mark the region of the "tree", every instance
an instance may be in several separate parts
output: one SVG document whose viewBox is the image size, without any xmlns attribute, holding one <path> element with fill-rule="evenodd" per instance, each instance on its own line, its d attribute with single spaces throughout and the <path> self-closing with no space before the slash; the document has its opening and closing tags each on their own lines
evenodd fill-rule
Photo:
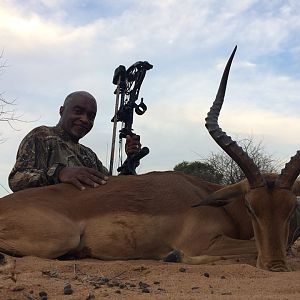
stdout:
<svg viewBox="0 0 300 300">
<path fill-rule="evenodd" d="M 4 99 L 3 93 L 0 93 L 0 121 L 3 122 L 7 122 L 11 127 L 11 122 L 18 119 L 15 115 L 15 110 L 10 108 L 14 106 L 14 101 L 9 101 Z M 2 61 L 3 57 L 3 51 L 0 55 L 0 74 L 6 66 L 6 63 Z"/>
<path fill-rule="evenodd" d="M 267 153 L 266 152 L 264 147 L 262 141 L 255 144 L 252 136 L 238 141 L 238 143 L 253 161 L 262 173 L 269 173 L 278 172 L 279 162 L 274 159 L 273 156 Z M 212 153 L 206 160 L 207 163 L 212 166 L 214 170 L 223 174 L 222 184 L 228 184 L 232 184 L 242 180 L 246 177 L 243 172 L 237 164 L 223 151 L 216 154 Z"/>
<path fill-rule="evenodd" d="M 198 161 L 190 162 L 183 161 L 183 162 L 178 164 L 174 167 L 174 171 L 180 171 L 185 173 L 188 174 L 199 177 L 203 179 L 211 182 L 220 183 L 222 182 L 223 174 L 220 173 L 214 169 L 211 165 L 207 163 L 203 163 Z"/>
<path fill-rule="evenodd" d="M 23 122 L 30 122 L 22 120 L 22 116 L 21 115 L 17 115 L 14 106 L 16 105 L 14 100 L 11 101 L 4 98 L 3 93 L 0 93 L 0 122 L 6 122 L 13 129 L 15 129 L 13 125 L 14 121 Z M 2 61 L 3 57 L 3 51 L 0 55 L 0 74 L 6 66 L 6 63 Z M 0 139 L 0 142 L 4 140 Z"/>
<path fill-rule="evenodd" d="M 3 122 L 7 122 L 13 129 L 12 122 L 15 121 L 23 121 L 21 120 L 20 120 L 20 116 L 16 116 L 16 112 L 15 109 L 12 108 L 14 104 L 15 105 L 14 101 L 8 101 L 3 98 L 2 94 L 0 94 L 0 121 Z"/>
<path fill-rule="evenodd" d="M 184 162 L 175 166 L 177 170 L 200 177 L 208 181 L 225 184 L 226 185 L 238 182 L 244 179 L 245 175 L 236 163 L 223 151 L 218 153 L 212 153 L 208 158 L 204 159 L 202 163 L 198 161 L 192 162 Z M 277 160 L 274 159 L 272 155 L 266 153 L 262 141 L 257 144 L 255 144 L 252 137 L 237 141 L 238 143 L 259 168 L 262 173 L 268 173 L 277 172 L 280 164 Z M 179 165 L 180 169 L 177 169 Z"/>
</svg>

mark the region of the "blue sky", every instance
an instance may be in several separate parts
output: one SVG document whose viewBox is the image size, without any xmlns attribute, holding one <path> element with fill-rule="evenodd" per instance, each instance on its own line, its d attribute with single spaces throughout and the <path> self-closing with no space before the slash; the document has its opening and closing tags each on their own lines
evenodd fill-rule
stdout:
<svg viewBox="0 0 300 300">
<path fill-rule="evenodd" d="M 267 151 L 281 161 L 286 162 L 300 148 L 297 138 L 300 127 L 300 35 L 300 5 L 298 1 L 261 1 L 247 0 L 243 1 L 159 0 L 112 0 L 100 1 L 54 0 L 2 0 L 0 6 L 0 47 L 3 51 L 2 63 L 6 64 L 0 75 L 0 91 L 7 100 L 16 100 L 16 109 L 23 119 L 34 121 L 27 123 L 15 123 L 15 131 L 2 121 L 0 132 L 5 141 L 0 146 L 1 159 L 0 182 L 8 191 L 7 177 L 14 163 L 17 147 L 24 136 L 33 128 L 40 125 L 55 125 L 59 119 L 58 110 L 67 94 L 76 90 L 88 90 L 98 99 L 99 109 L 93 131 L 81 141 L 94 150 L 104 164 L 108 164 L 111 140 L 114 100 L 112 78 L 115 68 L 121 64 L 127 67 L 140 60 L 146 60 L 155 66 L 147 74 L 140 92 L 149 108 L 143 117 L 136 116 L 134 122 L 135 133 L 141 134 L 143 145 L 150 147 L 150 154 L 142 160 L 139 173 L 155 170 L 170 170 L 178 163 L 184 160 L 191 161 L 204 158 L 211 153 L 219 150 L 206 131 L 204 124 L 204 118 L 215 96 L 224 66 L 234 46 L 239 45 L 231 71 L 224 108 L 220 120 L 221 127 L 234 138 L 253 136 L 255 140 L 262 141 Z M 8 193 L 0 186 L 0 196 Z"/>
</svg>

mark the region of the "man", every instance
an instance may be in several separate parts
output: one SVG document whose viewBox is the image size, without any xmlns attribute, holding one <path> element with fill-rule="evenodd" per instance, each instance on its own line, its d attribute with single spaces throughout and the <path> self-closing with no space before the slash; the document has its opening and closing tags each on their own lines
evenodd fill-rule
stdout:
<svg viewBox="0 0 300 300">
<path fill-rule="evenodd" d="M 32 187 L 36 187 L 54 184 L 62 182 L 72 184 L 81 190 L 85 189 L 85 185 L 96 187 L 105 184 L 108 179 L 108 171 L 102 164 L 95 153 L 87 147 L 79 143 L 79 140 L 87 134 L 92 129 L 97 111 L 97 104 L 95 98 L 87 92 L 83 91 L 78 91 L 72 93 L 66 97 L 63 106 L 60 107 L 60 119 L 57 125 L 53 127 L 41 126 L 34 129 L 29 133 L 25 137 L 21 143 L 18 150 L 16 162 L 9 176 L 9 185 L 13 192 Z M 128 136 L 126 140 L 125 150 L 127 154 L 132 154 L 138 151 L 141 146 L 137 136 L 130 137 Z"/>
</svg>

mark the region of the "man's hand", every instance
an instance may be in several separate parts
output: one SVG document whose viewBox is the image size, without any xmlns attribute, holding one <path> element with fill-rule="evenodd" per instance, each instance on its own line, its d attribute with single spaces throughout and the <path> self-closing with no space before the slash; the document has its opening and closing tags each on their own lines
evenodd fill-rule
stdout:
<svg viewBox="0 0 300 300">
<path fill-rule="evenodd" d="M 126 138 L 125 151 L 127 155 L 131 155 L 136 153 L 141 150 L 140 137 L 139 135 L 135 135 L 131 136 L 127 135 Z"/>
<path fill-rule="evenodd" d="M 60 171 L 58 176 L 60 181 L 60 182 L 73 184 L 76 187 L 81 190 L 85 190 L 84 184 L 85 184 L 92 187 L 97 187 L 101 185 L 105 184 L 108 179 L 108 177 L 100 172 L 94 169 L 86 167 L 65 167 Z"/>
</svg>

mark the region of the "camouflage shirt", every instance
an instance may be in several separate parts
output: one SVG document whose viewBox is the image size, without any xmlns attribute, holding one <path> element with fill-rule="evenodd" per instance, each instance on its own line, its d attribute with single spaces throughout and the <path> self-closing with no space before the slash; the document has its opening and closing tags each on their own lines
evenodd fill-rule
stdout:
<svg viewBox="0 0 300 300">
<path fill-rule="evenodd" d="M 15 164 L 9 176 L 9 185 L 13 192 L 23 189 L 48 185 L 59 183 L 58 174 L 61 169 L 66 166 L 74 167 L 75 166 L 83 166 L 96 169 L 101 172 L 107 175 L 108 171 L 90 148 L 75 142 L 71 140 L 70 136 L 58 125 L 54 127 L 41 126 L 34 129 L 25 136 L 19 147 Z"/>
</svg>

